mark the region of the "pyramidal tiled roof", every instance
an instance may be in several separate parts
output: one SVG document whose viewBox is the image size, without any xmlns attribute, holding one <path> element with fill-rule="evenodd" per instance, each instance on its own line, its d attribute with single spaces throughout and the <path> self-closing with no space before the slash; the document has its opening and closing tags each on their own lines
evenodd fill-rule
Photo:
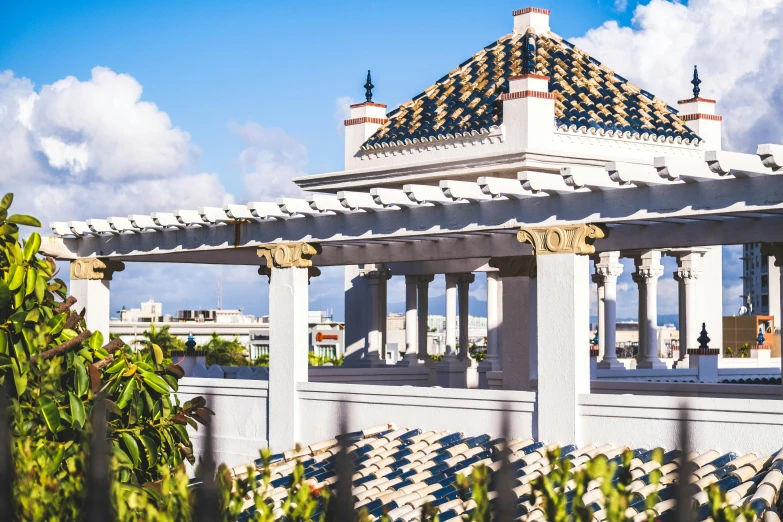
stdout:
<svg viewBox="0 0 783 522">
<path fill-rule="evenodd" d="M 674 109 L 658 98 L 634 85 L 567 41 L 551 32 L 537 37 L 534 51 L 526 51 L 527 35 L 510 34 L 487 46 L 423 92 L 388 115 L 388 121 L 362 145 L 364 150 L 412 141 L 430 141 L 440 136 L 457 136 L 476 133 L 484 134 L 502 123 L 502 103 L 499 96 L 508 91 L 508 78 L 528 72 L 549 76 L 549 91 L 555 93 L 555 124 L 559 126 L 593 129 L 599 132 L 630 134 L 640 136 L 646 134 L 692 142 L 700 140 L 685 124 Z M 525 52 L 535 52 L 534 71 L 526 69 L 523 64 Z"/>
<path fill-rule="evenodd" d="M 428 502 L 440 511 L 440 521 L 460 520 L 460 515 L 471 512 L 475 505 L 472 499 L 462 499 L 455 483 L 457 474 L 469 475 L 474 466 L 486 465 L 491 474 L 500 468 L 503 444 L 509 447 L 513 479 L 512 488 L 517 502 L 516 520 L 544 520 L 540 498 L 533 495 L 532 482 L 543 474 L 549 474 L 554 464 L 548 460 L 548 451 L 556 447 L 531 439 L 506 441 L 489 435 L 467 436 L 463 434 L 402 428 L 387 424 L 347 434 L 302 449 L 273 456 L 270 487 L 263 498 L 271 504 L 276 515 L 282 517 L 282 506 L 296 462 L 302 462 L 306 480 L 315 495 L 324 487 L 336 487 L 337 479 L 336 458 L 340 450 L 339 439 L 345 438 L 353 469 L 351 489 L 356 509 L 366 508 L 372 520 L 386 513 L 393 522 L 419 522 L 422 504 Z M 633 514 L 644 513 L 648 496 L 652 498 L 657 521 L 675 521 L 676 485 L 682 475 L 687 481 L 687 492 L 698 511 L 698 520 L 703 520 L 711 513 L 706 489 L 714 484 L 726 494 L 726 501 L 733 505 L 748 505 L 760 518 L 780 501 L 779 491 L 783 480 L 783 450 L 774 455 L 740 454 L 715 450 L 688 453 L 687 473 L 681 470 L 681 450 L 660 448 L 663 454 L 662 462 L 653 461 L 654 448 L 630 448 L 592 444 L 582 447 L 568 445 L 561 448 L 560 458 L 570 460 L 574 471 L 582 468 L 588 461 L 601 456 L 621 466 L 623 452 L 630 449 L 634 456 L 629 469 L 632 480 L 628 490 L 634 492 Z M 595 519 L 602 520 L 604 499 L 598 481 L 592 481 L 582 499 L 595 511 Z M 247 471 L 246 465 L 233 468 L 234 476 L 244 476 Z M 248 520 L 256 508 L 251 505 L 238 520 Z M 650 483 L 653 470 L 661 472 L 658 486 Z M 576 491 L 567 483 L 565 495 L 572 499 Z M 321 501 L 313 520 L 317 519 L 325 507 Z"/>
</svg>

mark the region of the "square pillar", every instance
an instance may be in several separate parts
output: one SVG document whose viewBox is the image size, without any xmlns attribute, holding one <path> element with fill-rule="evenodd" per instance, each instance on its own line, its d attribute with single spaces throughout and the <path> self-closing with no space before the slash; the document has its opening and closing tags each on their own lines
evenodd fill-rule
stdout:
<svg viewBox="0 0 783 522">
<path fill-rule="evenodd" d="M 637 369 L 665 369 L 667 365 L 659 358 L 658 347 L 657 301 L 657 280 L 663 273 L 663 267 L 660 262 L 661 252 L 657 250 L 646 250 L 636 255 L 636 271 L 633 275 L 633 279 L 639 286 L 639 354 L 637 358 Z"/>
<path fill-rule="evenodd" d="M 536 313 L 538 348 L 537 439 L 559 444 L 582 443 L 578 400 L 580 395 L 590 393 L 590 350 L 585 336 L 589 328 L 589 255 L 595 252 L 594 241 L 607 236 L 607 230 L 600 226 L 588 224 L 522 228 L 518 234 L 518 241 L 532 243 L 536 257 Z"/>
<path fill-rule="evenodd" d="M 502 322 L 500 315 L 502 310 L 502 294 L 500 288 L 502 283 L 498 272 L 487 272 L 487 351 L 485 359 L 478 365 L 479 383 L 479 388 L 484 389 L 489 389 L 489 381 L 487 375 L 488 372 L 501 370 L 501 358 L 499 350 L 499 345 L 500 329 Z"/>
<path fill-rule="evenodd" d="M 764 243 L 762 246 L 762 255 L 773 256 L 775 260 L 774 266 L 779 268 L 783 266 L 783 243 Z M 783 277 L 779 277 L 779 295 L 781 299 L 780 307 L 783 311 Z M 781 357 L 781 372 L 783 376 L 783 357 Z M 783 386 L 781 389 L 783 395 Z"/>
<path fill-rule="evenodd" d="M 259 256 L 266 257 L 270 276 L 269 301 L 270 335 L 269 400 L 269 445 L 273 452 L 285 451 L 301 441 L 301 419 L 297 389 L 297 383 L 308 381 L 309 328 L 308 321 L 308 287 L 312 255 L 318 253 L 317 247 L 304 243 L 262 245 L 258 250 Z"/>
<path fill-rule="evenodd" d="M 124 266 L 122 262 L 96 258 L 82 258 L 70 262 L 70 295 L 77 299 L 77 304 L 72 308 L 76 311 L 84 308 L 86 328 L 92 332 L 101 331 L 105 342 L 109 341 L 110 311 L 110 283 L 114 273 L 124 270 Z"/>
<path fill-rule="evenodd" d="M 434 275 L 421 275 L 417 277 L 417 284 L 418 294 L 417 298 L 418 304 L 418 347 L 419 355 L 418 359 L 426 363 L 430 361 L 428 349 L 428 295 L 429 285 L 434 279 Z"/>
<path fill-rule="evenodd" d="M 459 276 L 458 281 L 459 317 L 459 344 L 458 358 L 469 363 L 469 290 L 470 284 L 474 282 L 475 278 L 474 274 L 464 274 Z"/>
<path fill-rule="evenodd" d="M 589 328 L 589 285 L 588 281 L 589 261 L 587 257 L 571 253 L 540 256 L 537 260 L 537 290 L 536 295 L 538 346 L 538 439 L 561 444 L 579 443 L 580 439 L 577 401 L 580 394 L 590 393 L 589 347 L 584 336 Z"/>
</svg>

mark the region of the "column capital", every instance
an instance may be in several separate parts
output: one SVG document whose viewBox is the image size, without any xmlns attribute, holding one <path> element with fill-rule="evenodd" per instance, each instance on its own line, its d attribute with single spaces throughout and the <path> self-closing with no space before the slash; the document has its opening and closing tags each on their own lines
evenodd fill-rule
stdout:
<svg viewBox="0 0 783 522">
<path fill-rule="evenodd" d="M 258 274 L 262 276 L 266 276 L 271 284 L 271 276 L 272 272 L 270 267 L 266 265 L 261 265 L 258 270 Z M 311 267 L 307 267 L 308 271 L 308 285 L 313 277 L 317 277 L 321 275 L 321 272 L 319 268 L 310 266 Z"/>
<path fill-rule="evenodd" d="M 312 256 L 320 253 L 321 249 L 320 245 L 301 242 L 294 243 L 278 243 L 259 245 L 257 252 L 258 256 L 266 258 L 266 267 L 285 268 L 304 268 L 312 266 Z"/>
<path fill-rule="evenodd" d="M 517 235 L 518 241 L 523 243 L 527 242 L 532 244 L 536 255 L 560 254 L 567 253 L 585 255 L 593 254 L 595 250 L 593 244 L 595 240 L 607 237 L 609 232 L 605 226 L 597 224 L 576 224 L 574 225 L 560 225 L 545 227 L 522 227 Z"/>
<path fill-rule="evenodd" d="M 536 277 L 537 269 L 537 265 L 535 256 L 517 256 L 515 257 L 505 257 L 491 258 L 489 262 L 490 267 L 497 268 L 500 277 Z"/>
<path fill-rule="evenodd" d="M 430 283 L 434 281 L 434 274 L 428 274 L 424 275 L 421 275 L 413 276 L 417 278 L 417 285 L 420 287 L 427 287 Z"/>
<path fill-rule="evenodd" d="M 472 273 L 469 273 L 465 274 L 459 274 L 458 276 L 457 283 L 461 285 L 468 285 L 474 282 L 475 280 L 475 275 Z"/>
<path fill-rule="evenodd" d="M 680 268 L 674 272 L 674 279 L 678 281 L 682 281 L 686 283 L 686 284 L 695 282 L 698 278 L 701 272 L 701 269 L 691 268 Z"/>
<path fill-rule="evenodd" d="M 125 267 L 123 262 L 108 259 L 94 258 L 80 258 L 70 262 L 70 277 L 71 281 L 78 280 L 100 280 L 111 281 L 114 273 L 123 271 Z"/>
<path fill-rule="evenodd" d="M 654 265 L 652 266 L 637 266 L 636 272 L 632 273 L 632 278 L 635 283 L 648 283 L 653 280 L 657 280 L 664 272 L 663 266 L 659 265 Z"/>
<path fill-rule="evenodd" d="M 595 273 L 592 278 L 594 283 L 602 284 L 609 282 L 616 282 L 618 277 L 623 273 L 624 269 L 623 265 L 620 263 L 613 263 L 595 263 Z"/>
<path fill-rule="evenodd" d="M 387 268 L 376 268 L 376 269 L 367 271 L 360 274 L 361 277 L 368 279 L 371 284 L 380 282 L 382 280 L 388 280 L 392 278 L 391 270 Z"/>
<path fill-rule="evenodd" d="M 761 251 L 762 255 L 771 256 L 775 258 L 774 266 L 779 267 L 783 267 L 783 243 L 779 242 L 775 243 L 762 243 Z"/>
</svg>

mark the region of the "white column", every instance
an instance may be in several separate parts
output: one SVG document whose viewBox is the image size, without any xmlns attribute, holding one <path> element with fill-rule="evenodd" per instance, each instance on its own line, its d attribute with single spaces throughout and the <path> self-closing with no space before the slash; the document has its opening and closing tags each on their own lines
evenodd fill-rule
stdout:
<svg viewBox="0 0 783 522">
<path fill-rule="evenodd" d="M 446 329 L 445 336 L 446 350 L 443 358 L 436 366 L 436 381 L 439 386 L 451 388 L 466 388 L 466 365 L 457 358 L 457 333 L 456 329 L 457 307 L 457 290 L 458 274 L 446 274 Z"/>
<path fill-rule="evenodd" d="M 486 348 L 487 352 L 485 359 L 478 365 L 479 381 L 479 388 L 486 389 L 490 388 L 486 372 L 495 371 L 501 370 L 501 359 L 499 351 L 499 346 L 500 326 L 502 322 L 500 315 L 502 308 L 502 296 L 500 290 L 500 281 L 499 272 L 487 272 L 487 344 Z"/>
<path fill-rule="evenodd" d="M 764 243 L 762 246 L 762 255 L 773 256 L 775 260 L 774 265 L 775 267 L 779 268 L 783 266 L 783 243 Z M 783 311 L 783 277 L 779 277 L 779 285 L 780 307 Z M 783 357 L 781 357 L 781 373 L 783 376 Z M 770 273 L 772 269 L 770 265 Z M 783 393 L 783 388 L 780 389 Z"/>
<path fill-rule="evenodd" d="M 269 293 L 270 343 L 269 394 L 269 445 L 273 452 L 280 452 L 291 448 L 301 440 L 299 402 L 296 388 L 298 382 L 308 382 L 308 269 L 298 267 L 278 268 L 272 267 Z"/>
<path fill-rule="evenodd" d="M 602 339 L 605 347 L 601 353 L 599 345 L 599 355 L 604 358 L 597 363 L 597 369 L 625 369 L 624 365 L 618 361 L 616 353 L 616 311 L 617 289 L 617 279 L 623 271 L 623 266 L 619 261 L 619 252 L 606 252 L 599 255 L 599 262 L 595 264 L 596 273 L 594 277 L 600 279 L 599 288 L 603 289 L 599 304 L 603 304 L 603 319 L 599 319 L 599 344 Z"/>
<path fill-rule="evenodd" d="M 679 294 L 681 299 L 679 323 L 680 335 L 680 359 L 684 359 L 687 349 L 695 349 L 699 347 L 698 339 L 701 329 L 701 325 L 698 320 L 698 306 L 697 283 L 701 272 L 700 265 L 701 258 L 703 254 L 699 252 L 692 252 L 679 255 L 677 259 L 679 268 L 675 274 L 679 287 Z"/>
<path fill-rule="evenodd" d="M 120 262 L 93 258 L 85 258 L 72 261 L 70 265 L 70 295 L 77 299 L 77 303 L 72 307 L 72 311 L 80 311 L 84 308 L 86 328 L 93 332 L 101 332 L 105 341 L 109 342 L 110 308 L 110 283 L 114 273 L 124 270 L 124 264 Z"/>
<path fill-rule="evenodd" d="M 640 312 L 639 321 L 640 343 L 640 352 L 637 361 L 637 369 L 662 369 L 667 367 L 659 358 L 657 337 L 658 333 L 657 322 L 657 281 L 664 269 L 660 263 L 661 252 L 656 250 L 642 251 L 636 258 L 636 271 L 633 278 L 639 285 L 639 294 Z M 644 331 L 644 341 L 640 338 Z"/>
<path fill-rule="evenodd" d="M 586 256 L 569 253 L 537 256 L 537 289 L 536 293 L 538 349 L 538 439 L 553 443 L 566 444 L 568 440 L 578 444 L 582 442 L 579 427 L 578 395 L 590 393 L 589 351 L 585 336 L 589 329 L 588 284 L 589 261 Z"/>
<path fill-rule="evenodd" d="M 596 327 L 598 335 L 598 343 L 597 347 L 598 351 L 598 358 L 603 357 L 605 348 L 605 333 L 604 329 L 605 323 L 605 300 L 604 302 L 605 292 L 603 280 L 603 277 L 597 274 L 593 274 L 592 280 L 597 286 L 597 323 Z"/>
<path fill-rule="evenodd" d="M 383 330 L 382 321 L 385 321 L 385 317 L 382 317 L 383 309 L 380 302 L 381 301 L 382 291 L 381 285 L 389 278 L 389 270 L 383 268 L 365 272 L 361 275 L 368 281 L 368 287 L 370 314 L 368 325 L 367 342 L 367 353 L 366 358 L 371 366 L 385 365 L 383 343 Z"/>
<path fill-rule="evenodd" d="M 405 366 L 410 366 L 418 363 L 419 359 L 418 342 L 419 335 L 418 322 L 417 297 L 417 289 L 419 276 L 415 275 L 405 275 L 406 291 L 405 337 L 406 345 L 405 356 L 399 361 L 398 365 Z"/>
<path fill-rule="evenodd" d="M 459 276 L 458 283 L 459 311 L 459 345 L 458 358 L 465 362 L 470 362 L 469 357 L 469 290 L 470 284 L 476 279 L 472 273 Z"/>
<path fill-rule="evenodd" d="M 428 356 L 428 293 L 429 285 L 434 279 L 434 275 L 421 275 L 417 277 L 418 299 L 418 326 L 419 332 L 418 343 L 419 361 L 429 362 L 431 360 Z"/>
</svg>

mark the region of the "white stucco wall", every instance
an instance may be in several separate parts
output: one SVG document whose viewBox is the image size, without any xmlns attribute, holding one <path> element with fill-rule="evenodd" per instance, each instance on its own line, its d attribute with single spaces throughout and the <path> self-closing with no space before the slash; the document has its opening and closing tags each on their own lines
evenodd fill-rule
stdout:
<svg viewBox="0 0 783 522">
<path fill-rule="evenodd" d="M 185 377 L 179 381 L 179 389 L 178 396 L 181 403 L 200 395 L 206 399 L 207 406 L 215 412 L 213 419 L 213 442 L 216 461 L 232 466 L 248 463 L 258 458 L 260 449 L 267 446 L 268 408 L 268 382 L 259 380 L 239 380 L 196 378 Z M 189 428 L 194 446 L 195 455 L 198 460 L 203 441 L 203 426 L 198 432 Z"/>
<path fill-rule="evenodd" d="M 487 433 L 497 436 L 501 433 L 501 422 L 504 408 L 509 410 L 510 434 L 514 438 L 533 437 L 535 432 L 534 420 L 535 392 L 400 387 L 314 383 L 299 383 L 298 388 L 301 403 L 303 444 L 310 444 L 332 438 L 339 431 L 341 414 L 346 416 L 348 431 L 355 430 L 385 423 L 394 423 L 399 427 L 403 427 L 462 432 L 469 436 Z"/>
<path fill-rule="evenodd" d="M 608 395 L 584 394 L 579 396 L 579 407 L 582 438 L 581 443 L 598 442 L 649 448 L 660 446 L 670 449 L 679 446 L 679 417 L 682 409 L 687 408 L 690 421 L 690 437 L 693 449 L 703 452 L 709 449 L 718 449 L 722 451 L 755 452 L 763 456 L 779 450 L 783 439 L 783 401 L 728 398 L 696 398 L 660 397 L 645 395 Z"/>
</svg>

